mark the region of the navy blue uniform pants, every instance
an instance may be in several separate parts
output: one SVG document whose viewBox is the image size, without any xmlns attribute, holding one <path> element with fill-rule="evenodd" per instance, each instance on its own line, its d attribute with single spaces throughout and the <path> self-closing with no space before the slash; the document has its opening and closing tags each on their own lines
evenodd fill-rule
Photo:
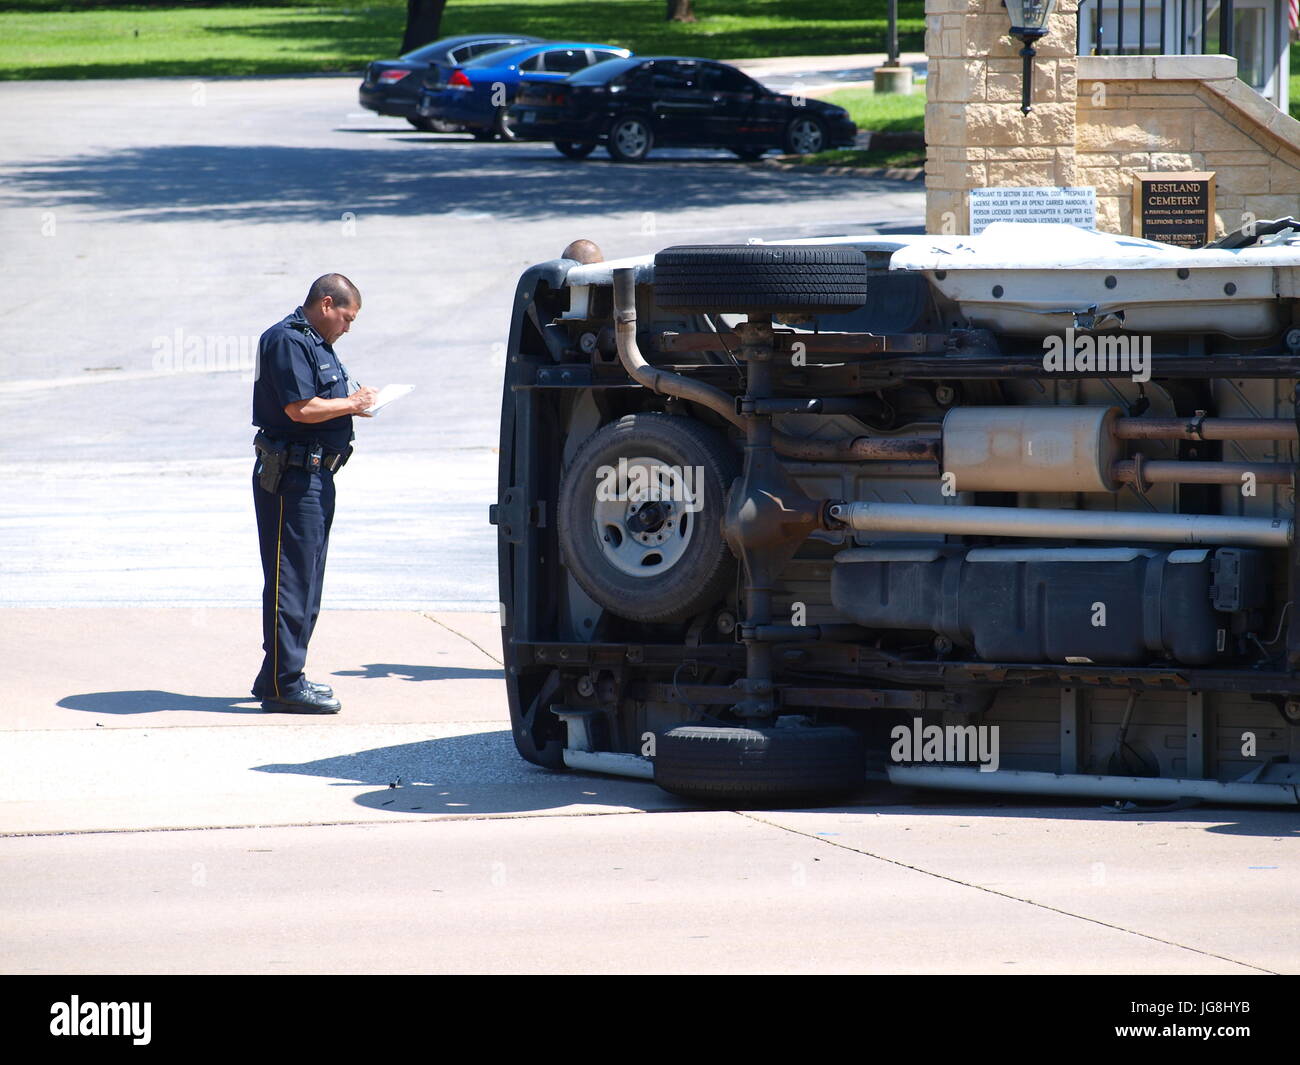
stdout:
<svg viewBox="0 0 1300 1065">
<path fill-rule="evenodd" d="M 278 493 L 267 493 L 253 475 L 253 490 L 264 579 L 263 608 L 263 636 L 264 660 L 251 692 L 256 699 L 290 698 L 303 693 L 306 652 L 319 613 L 329 534 L 335 507 L 335 488 L 332 473 L 327 470 L 313 473 L 301 468 L 286 469 Z"/>
</svg>

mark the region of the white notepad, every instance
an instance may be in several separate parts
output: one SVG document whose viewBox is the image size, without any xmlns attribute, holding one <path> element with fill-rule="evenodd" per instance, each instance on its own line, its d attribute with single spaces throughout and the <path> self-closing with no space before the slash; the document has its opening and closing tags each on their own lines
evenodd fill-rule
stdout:
<svg viewBox="0 0 1300 1065">
<path fill-rule="evenodd" d="M 415 386 L 408 384 L 390 384 L 380 389 L 373 405 L 367 409 L 366 414 L 374 415 L 378 413 L 391 403 L 407 395 L 414 390 Z"/>
</svg>

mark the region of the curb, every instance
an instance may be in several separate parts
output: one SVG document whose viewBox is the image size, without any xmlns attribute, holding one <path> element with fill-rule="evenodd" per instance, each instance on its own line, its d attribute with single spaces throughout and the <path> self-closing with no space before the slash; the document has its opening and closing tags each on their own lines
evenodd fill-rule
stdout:
<svg viewBox="0 0 1300 1065">
<path fill-rule="evenodd" d="M 794 157 L 775 157 L 761 160 L 761 166 L 787 171 L 798 171 L 836 176 L 852 176 L 866 178 L 884 178 L 903 181 L 915 181 L 924 177 L 924 167 L 877 167 L 823 166 L 799 163 L 791 161 Z"/>
</svg>

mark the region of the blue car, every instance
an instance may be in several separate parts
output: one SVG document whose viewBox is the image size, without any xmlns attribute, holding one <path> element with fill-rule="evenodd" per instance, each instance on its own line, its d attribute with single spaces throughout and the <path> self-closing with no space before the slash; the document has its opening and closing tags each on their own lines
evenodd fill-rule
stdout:
<svg viewBox="0 0 1300 1065">
<path fill-rule="evenodd" d="M 377 60 L 369 64 L 359 90 L 359 101 L 362 106 L 379 114 L 406 118 L 414 127 L 428 131 L 451 132 L 455 126 L 438 127 L 415 113 L 421 82 L 445 81 L 450 69 L 501 48 L 541 42 L 540 38 L 516 34 L 475 34 L 442 38 L 393 60 Z"/>
<path fill-rule="evenodd" d="M 610 45 L 581 42 L 547 42 L 497 50 L 454 69 L 445 83 L 425 83 L 416 110 L 420 118 L 465 127 L 479 140 L 490 140 L 499 136 L 512 139 L 504 119 L 508 110 L 523 82 L 559 81 L 598 62 L 633 55 L 628 49 Z"/>
</svg>

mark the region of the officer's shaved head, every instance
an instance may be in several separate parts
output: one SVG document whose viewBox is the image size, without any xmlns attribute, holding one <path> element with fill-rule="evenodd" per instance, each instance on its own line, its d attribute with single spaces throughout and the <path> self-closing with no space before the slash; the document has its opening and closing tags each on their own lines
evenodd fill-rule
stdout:
<svg viewBox="0 0 1300 1065">
<path fill-rule="evenodd" d="M 330 273 L 317 278 L 311 285 L 304 304 L 304 308 L 318 306 L 326 296 L 330 296 L 335 306 L 352 308 L 361 306 L 361 297 L 359 291 L 353 283 L 343 275 L 338 273 Z"/>
<path fill-rule="evenodd" d="M 561 254 L 561 258 L 574 260 L 582 264 L 595 264 L 603 261 L 603 254 L 598 246 L 593 241 L 586 239 L 579 239 L 570 243 Z"/>
</svg>

